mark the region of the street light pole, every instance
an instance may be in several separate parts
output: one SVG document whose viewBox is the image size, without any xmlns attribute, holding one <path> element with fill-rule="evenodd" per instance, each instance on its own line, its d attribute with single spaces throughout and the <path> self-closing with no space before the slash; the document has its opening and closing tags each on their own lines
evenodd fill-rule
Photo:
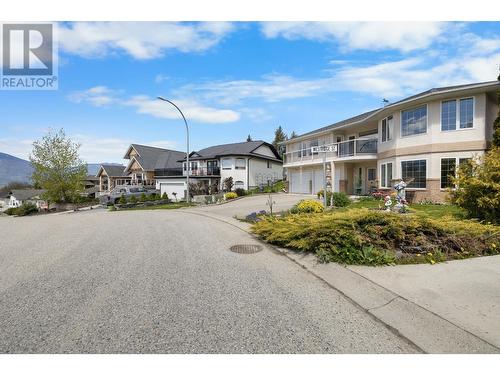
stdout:
<svg viewBox="0 0 500 375">
<path fill-rule="evenodd" d="M 183 113 L 177 105 L 171 101 L 160 96 L 159 95 L 158 99 L 169 103 L 175 107 L 178 110 L 182 117 L 184 121 L 186 129 L 186 147 L 187 145 L 186 154 L 186 163 L 187 167 L 186 184 L 187 197 L 186 197 L 188 205 L 190 202 L 189 177 L 190 173 L 189 154 L 189 130 L 187 122 L 185 117 Z"/>
</svg>

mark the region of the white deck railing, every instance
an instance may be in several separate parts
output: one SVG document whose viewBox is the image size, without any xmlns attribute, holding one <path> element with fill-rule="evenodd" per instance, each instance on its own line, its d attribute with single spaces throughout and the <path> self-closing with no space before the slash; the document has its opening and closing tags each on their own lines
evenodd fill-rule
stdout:
<svg viewBox="0 0 500 375">
<path fill-rule="evenodd" d="M 333 152 L 326 152 L 326 160 L 349 158 L 356 157 L 361 157 L 369 155 L 377 155 L 377 138 L 356 138 L 358 139 L 349 140 L 326 145 L 324 146 L 333 146 L 337 150 Z M 298 150 L 284 153 L 283 157 L 284 165 L 299 162 L 322 161 L 325 153 L 313 153 L 311 148 Z"/>
</svg>

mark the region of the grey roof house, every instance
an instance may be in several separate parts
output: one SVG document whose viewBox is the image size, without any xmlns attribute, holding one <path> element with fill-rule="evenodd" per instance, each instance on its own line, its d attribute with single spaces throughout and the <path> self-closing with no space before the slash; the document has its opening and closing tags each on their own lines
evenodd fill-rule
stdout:
<svg viewBox="0 0 500 375">
<path fill-rule="evenodd" d="M 190 183 L 195 183 L 201 186 L 200 189 L 208 193 L 223 188 L 223 183 L 226 178 L 232 177 L 235 188 L 249 189 L 269 184 L 282 179 L 282 161 L 276 149 L 269 143 L 259 140 L 254 141 L 224 144 L 209 147 L 190 153 L 189 168 Z M 186 178 L 188 171 L 185 154 L 180 152 L 179 164 L 172 167 L 156 168 L 154 175 L 157 182 L 157 189 L 170 195 L 174 193 L 178 197 L 186 197 Z"/>
</svg>

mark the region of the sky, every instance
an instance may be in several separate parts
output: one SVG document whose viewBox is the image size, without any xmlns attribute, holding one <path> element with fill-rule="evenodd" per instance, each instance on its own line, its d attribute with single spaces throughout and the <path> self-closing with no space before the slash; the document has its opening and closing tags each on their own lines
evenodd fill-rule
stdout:
<svg viewBox="0 0 500 375">
<path fill-rule="evenodd" d="M 68 136 L 81 144 L 80 155 L 88 163 L 121 162 L 130 142 L 185 151 L 185 129 L 180 115 L 166 103 L 155 99 L 160 96 L 173 100 L 184 112 L 190 127 L 191 150 L 218 144 L 245 141 L 249 133 L 254 140 L 272 141 L 276 127 L 281 124 L 286 133 L 301 134 L 381 106 L 383 98 L 394 101 L 434 87 L 495 80 L 498 75 L 500 60 L 500 22 L 385 22 L 265 22 L 261 23 L 221 22 L 158 23 L 150 22 L 74 23 L 57 23 L 59 88 L 53 91 L 0 91 L 0 151 L 27 159 L 33 142 L 51 130 L 63 128 Z"/>
</svg>

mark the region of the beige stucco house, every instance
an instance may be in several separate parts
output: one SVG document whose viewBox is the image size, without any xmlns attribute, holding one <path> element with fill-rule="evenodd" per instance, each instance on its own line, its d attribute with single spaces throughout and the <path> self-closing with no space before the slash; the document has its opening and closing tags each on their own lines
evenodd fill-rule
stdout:
<svg viewBox="0 0 500 375">
<path fill-rule="evenodd" d="M 288 176 L 290 192 L 315 194 L 324 187 L 323 154 L 314 152 L 313 146 L 332 145 L 331 152 L 326 152 L 326 179 L 331 189 L 352 194 L 368 194 L 377 189 L 391 189 L 396 181 L 402 178 L 409 182 L 407 190 L 416 202 L 425 199 L 442 202 L 451 183 L 449 176 L 455 173 L 457 165 L 477 155 L 482 155 L 489 147 L 493 132 L 493 123 L 499 108 L 497 92 L 500 88 L 500 82 L 495 81 L 448 87 L 436 88 L 420 93 L 402 100 L 310 132 L 285 142 L 284 167 Z"/>
</svg>

